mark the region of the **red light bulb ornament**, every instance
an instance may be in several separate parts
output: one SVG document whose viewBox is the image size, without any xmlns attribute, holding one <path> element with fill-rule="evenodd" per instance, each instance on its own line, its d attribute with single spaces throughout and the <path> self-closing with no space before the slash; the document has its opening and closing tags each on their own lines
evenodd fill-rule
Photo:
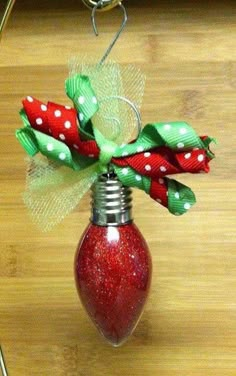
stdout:
<svg viewBox="0 0 236 376">
<path fill-rule="evenodd" d="M 91 222 L 85 231 L 79 244 L 75 258 L 75 276 L 78 293 L 85 308 L 91 319 L 105 339 L 114 346 L 118 346 L 125 342 L 134 330 L 143 311 L 148 296 L 151 277 L 152 266 L 150 254 L 145 240 L 132 220 L 131 208 L 131 190 L 123 185 L 114 174 L 105 174 L 100 176 L 93 187 L 92 215 Z"/>
<path fill-rule="evenodd" d="M 74 265 L 76 284 L 82 302 L 91 319 L 106 339 L 115 346 L 121 345 L 133 331 L 142 313 L 148 295 L 151 278 L 151 260 L 146 242 L 132 220 L 131 209 L 131 187 L 139 188 L 177 217 L 185 213 L 197 202 L 191 189 L 170 177 L 170 175 L 188 172 L 189 173 L 209 172 L 209 163 L 214 156 L 208 147 L 213 139 L 207 136 L 200 136 L 185 122 L 152 123 L 143 127 L 136 140 L 122 145 L 118 145 L 127 138 L 128 130 L 123 127 L 115 139 L 117 144 L 108 137 L 110 129 L 107 112 L 102 117 L 102 109 L 103 97 L 110 107 L 110 114 L 115 113 L 115 109 L 112 105 L 114 98 L 123 99 L 122 93 L 115 92 L 110 101 L 103 95 L 101 100 L 93 88 L 99 81 L 108 83 L 114 87 L 111 77 L 106 74 L 106 65 L 103 70 L 105 78 L 101 76 L 101 70 L 90 76 L 74 72 L 66 81 L 66 91 L 74 104 L 74 108 L 50 102 L 46 104 L 30 96 L 23 100 L 23 107 L 20 113 L 24 126 L 15 133 L 17 138 L 31 158 L 28 170 L 26 190 L 24 194 L 24 201 L 30 210 L 34 221 L 44 230 L 49 230 L 58 223 L 77 206 L 84 193 L 93 185 L 92 215 L 91 223 L 86 230 L 78 247 Z M 128 116 L 123 125 L 132 123 Z M 95 114 L 101 115 L 101 121 L 95 118 Z M 35 157 L 40 152 L 45 158 Z M 100 85 L 101 90 L 107 85 Z M 117 119 L 113 122 L 117 125 Z"/>
<path fill-rule="evenodd" d="M 91 220 L 78 246 L 75 258 L 74 269 L 77 289 L 82 302 L 88 314 L 102 335 L 114 346 L 118 346 L 125 342 L 134 330 L 143 311 L 148 295 L 152 270 L 151 260 L 147 244 L 132 220 L 131 207 L 131 188 L 141 189 L 172 214 L 178 216 L 187 212 L 196 202 L 195 196 L 191 189 L 170 177 L 175 174 L 209 172 L 209 163 L 215 155 L 208 149 L 213 138 L 206 136 L 198 136 L 191 126 L 183 121 L 150 123 L 141 128 L 137 139 L 126 144 L 120 144 L 130 138 L 137 119 L 127 111 L 127 102 L 136 113 L 139 124 L 141 123 L 139 111 L 144 85 L 144 76 L 133 67 L 122 67 L 114 63 L 103 64 L 124 26 L 127 18 L 125 8 L 119 3 L 124 12 L 124 23 L 98 65 L 75 60 L 71 67 L 70 74 L 65 83 L 66 93 L 73 103 L 73 108 L 52 102 L 44 103 L 31 96 L 25 98 L 20 114 L 24 126 L 16 131 L 16 137 L 31 158 L 27 174 L 24 202 L 30 210 L 33 219 L 45 232 L 59 223 L 78 205 L 83 195 L 93 186 L 92 215 Z M 100 0 L 95 8 L 106 3 Z M 35 156 L 40 153 L 44 158 Z"/>
</svg>

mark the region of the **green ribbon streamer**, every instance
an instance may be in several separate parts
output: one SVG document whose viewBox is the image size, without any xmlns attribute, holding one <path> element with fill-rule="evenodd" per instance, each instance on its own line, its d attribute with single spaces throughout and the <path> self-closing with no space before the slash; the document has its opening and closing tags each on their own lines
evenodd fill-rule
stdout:
<svg viewBox="0 0 236 376">
<path fill-rule="evenodd" d="M 80 131 L 86 139 L 94 139 L 91 119 L 99 109 L 98 101 L 90 82 L 89 77 L 82 75 L 76 75 L 68 78 L 65 83 L 65 89 L 68 96 L 73 102 L 75 107 L 77 111 L 80 122 Z"/>
</svg>

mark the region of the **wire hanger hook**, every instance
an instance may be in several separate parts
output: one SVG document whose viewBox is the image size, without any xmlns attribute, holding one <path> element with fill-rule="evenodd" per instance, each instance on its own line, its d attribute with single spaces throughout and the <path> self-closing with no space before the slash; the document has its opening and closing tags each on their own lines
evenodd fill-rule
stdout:
<svg viewBox="0 0 236 376">
<path fill-rule="evenodd" d="M 114 46 L 119 38 L 125 27 L 127 23 L 128 19 L 128 17 L 126 9 L 122 3 L 120 2 L 119 1 L 118 5 L 123 11 L 123 20 L 120 29 L 119 29 L 111 43 L 107 49 L 104 55 L 100 61 L 99 64 L 102 65 L 107 58 L 111 51 Z M 99 35 L 96 22 L 95 15 L 96 17 L 96 12 L 99 8 L 103 6 L 104 0 L 100 0 L 93 8 L 92 10 L 91 19 L 94 31 L 97 37 Z"/>
<path fill-rule="evenodd" d="M 136 116 L 137 120 L 137 137 L 139 136 L 142 130 L 142 122 L 140 113 L 136 105 L 131 101 L 127 98 L 122 96 L 116 95 L 112 95 L 114 96 L 111 96 L 104 98 L 100 101 L 101 103 L 104 102 L 112 100 L 120 100 L 124 102 L 130 106 L 130 107 L 134 112 Z M 117 119 L 113 119 L 115 120 L 119 122 L 119 120 Z"/>
<path fill-rule="evenodd" d="M 5 28 L 10 15 L 14 5 L 15 1 L 16 0 L 8 0 L 7 4 L 6 5 L 5 9 L 3 13 L 2 19 L 0 19 L 0 39 L 1 41 L 1 37 Z"/>
<path fill-rule="evenodd" d="M 1 346 L 0 347 L 0 369 L 2 373 L 2 376 L 8 376 L 8 373 L 6 368 L 6 364 L 4 359 L 3 352 Z"/>
</svg>

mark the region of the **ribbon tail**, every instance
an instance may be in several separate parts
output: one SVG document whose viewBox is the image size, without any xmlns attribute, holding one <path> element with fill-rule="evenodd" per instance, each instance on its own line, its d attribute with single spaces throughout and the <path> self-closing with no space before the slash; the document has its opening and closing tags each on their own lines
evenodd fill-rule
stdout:
<svg viewBox="0 0 236 376">
<path fill-rule="evenodd" d="M 56 225 L 60 223 L 69 213 L 73 211 L 80 201 L 85 193 L 86 193 L 97 178 L 98 170 L 98 163 L 80 172 L 76 172 L 68 169 L 59 167 L 57 164 L 48 162 L 37 158 L 34 158 L 29 160 L 28 170 L 26 184 L 26 189 L 23 195 L 23 199 L 25 204 L 29 210 L 34 223 L 44 232 L 51 230 Z"/>
<path fill-rule="evenodd" d="M 195 195 L 191 189 L 185 185 L 175 180 L 171 179 L 167 179 L 168 181 L 168 208 L 169 212 L 177 216 L 181 215 L 185 213 L 196 203 L 196 199 Z"/>
<path fill-rule="evenodd" d="M 126 186 L 135 187 L 140 189 L 144 191 L 154 200 L 163 206 L 168 208 L 169 212 L 177 216 L 181 215 L 185 213 L 195 204 L 196 200 L 195 195 L 190 188 L 179 182 L 175 180 L 166 177 L 162 178 L 154 179 L 141 175 L 136 172 L 131 167 L 127 167 L 123 168 L 113 165 L 116 173 L 118 176 L 120 181 Z"/>
<path fill-rule="evenodd" d="M 196 203 L 196 199 L 195 195 L 190 188 L 179 182 L 173 179 L 170 179 L 166 177 L 164 178 L 160 178 L 157 180 L 152 180 L 150 190 L 150 197 L 162 205 L 168 208 L 169 212 L 174 215 L 179 216 L 185 213 Z"/>
</svg>

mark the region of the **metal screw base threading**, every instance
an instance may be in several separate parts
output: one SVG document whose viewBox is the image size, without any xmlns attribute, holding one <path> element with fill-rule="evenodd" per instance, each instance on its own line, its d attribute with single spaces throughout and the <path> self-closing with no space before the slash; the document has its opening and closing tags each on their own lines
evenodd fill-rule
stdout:
<svg viewBox="0 0 236 376">
<path fill-rule="evenodd" d="M 132 190 L 128 187 L 123 186 L 115 174 L 105 174 L 100 176 L 93 186 L 92 189 L 92 210 L 91 223 L 101 226 L 118 226 L 126 224 L 132 222 Z"/>
</svg>

